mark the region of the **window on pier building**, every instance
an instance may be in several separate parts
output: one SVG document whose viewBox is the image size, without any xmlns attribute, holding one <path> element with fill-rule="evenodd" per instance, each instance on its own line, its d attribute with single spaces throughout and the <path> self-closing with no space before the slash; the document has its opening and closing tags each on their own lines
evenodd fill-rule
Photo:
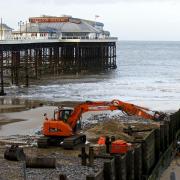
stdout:
<svg viewBox="0 0 180 180">
<path fill-rule="evenodd" d="M 44 33 L 40 33 L 40 37 L 43 37 L 47 35 Z"/>
<path fill-rule="evenodd" d="M 62 37 L 67 38 L 65 37 L 70 38 L 85 38 L 83 39 L 88 38 L 89 34 L 90 33 L 82 32 L 63 32 L 62 35 Z"/>
<path fill-rule="evenodd" d="M 31 36 L 37 36 L 37 33 L 32 33 Z"/>
</svg>

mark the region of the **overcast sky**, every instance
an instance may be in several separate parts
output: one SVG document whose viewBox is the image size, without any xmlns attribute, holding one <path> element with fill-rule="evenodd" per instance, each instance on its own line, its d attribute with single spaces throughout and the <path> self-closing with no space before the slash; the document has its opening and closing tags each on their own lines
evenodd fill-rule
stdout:
<svg viewBox="0 0 180 180">
<path fill-rule="evenodd" d="M 44 14 L 48 15 L 52 15 L 59 16 L 64 14 L 67 15 L 71 15 L 74 17 L 83 18 L 93 20 L 95 19 L 95 14 L 100 16 L 97 20 L 104 23 L 105 25 L 104 29 L 110 31 L 112 36 L 117 36 L 121 40 L 171 40 L 175 41 L 180 40 L 180 0 L 70 0 L 4 0 L 0 0 L 0 15 L 5 23 L 11 27 L 17 30 L 17 25 L 19 20 L 26 21 L 31 16 L 39 16 Z"/>
</svg>

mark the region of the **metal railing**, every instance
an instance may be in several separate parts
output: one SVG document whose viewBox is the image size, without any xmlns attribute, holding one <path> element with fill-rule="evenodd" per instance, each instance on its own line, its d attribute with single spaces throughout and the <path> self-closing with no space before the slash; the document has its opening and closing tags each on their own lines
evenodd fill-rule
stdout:
<svg viewBox="0 0 180 180">
<path fill-rule="evenodd" d="M 53 39 L 54 41 L 55 39 L 59 40 L 57 39 L 62 40 L 60 39 L 64 40 L 73 39 L 84 40 L 82 39 L 87 40 L 118 40 L 118 38 L 116 37 L 97 37 L 81 36 L 63 36 L 61 37 L 57 36 L 41 37 L 28 37 L 24 36 L 18 37 L 14 37 L 10 36 L 3 40 L 0 40 L 1 41 L 11 41 L 16 40 L 14 41 L 30 40 L 49 40 Z"/>
</svg>

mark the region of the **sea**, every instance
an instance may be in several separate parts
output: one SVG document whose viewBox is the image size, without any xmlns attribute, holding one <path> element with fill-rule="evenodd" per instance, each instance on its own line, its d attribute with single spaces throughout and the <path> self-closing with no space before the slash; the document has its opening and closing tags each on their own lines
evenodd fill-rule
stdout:
<svg viewBox="0 0 180 180">
<path fill-rule="evenodd" d="M 8 96 L 19 98 L 33 99 L 53 101 L 87 101 L 85 100 L 96 101 L 98 100 L 103 101 L 110 101 L 114 99 L 118 99 L 127 102 L 147 107 L 153 110 L 161 110 L 172 111 L 180 109 L 180 42 L 140 41 L 117 41 L 117 69 L 105 72 L 99 72 L 91 74 L 71 75 L 67 76 L 51 77 L 47 79 L 31 85 L 29 88 L 12 86 L 5 89 Z"/>
</svg>

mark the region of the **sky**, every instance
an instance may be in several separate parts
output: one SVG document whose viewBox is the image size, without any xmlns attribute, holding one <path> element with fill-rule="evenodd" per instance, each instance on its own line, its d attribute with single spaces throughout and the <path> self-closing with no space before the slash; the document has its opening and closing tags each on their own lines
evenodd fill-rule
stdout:
<svg viewBox="0 0 180 180">
<path fill-rule="evenodd" d="M 110 31 L 112 36 L 118 37 L 120 41 L 121 40 L 149 40 L 156 41 L 160 40 L 167 41 L 180 41 L 180 0 L 70 0 L 4 0 L 0 0 L 0 17 L 2 17 L 4 23 L 5 23 L 14 29 L 18 29 L 18 21 L 27 21 L 29 17 L 44 15 L 52 15 L 56 16 L 67 15 L 71 15 L 74 17 L 95 20 L 95 15 L 99 15 L 99 18 L 96 20 L 104 23 L 104 29 Z"/>
</svg>

